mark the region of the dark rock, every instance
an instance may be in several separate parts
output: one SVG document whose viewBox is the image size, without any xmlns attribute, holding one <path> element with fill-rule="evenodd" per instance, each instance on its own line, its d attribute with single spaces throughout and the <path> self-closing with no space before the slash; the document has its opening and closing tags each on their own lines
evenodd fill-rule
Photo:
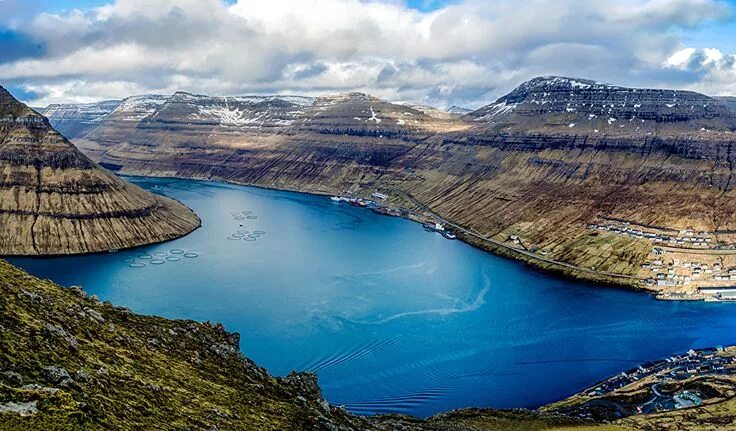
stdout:
<svg viewBox="0 0 736 431">
<path fill-rule="evenodd" d="M 90 381 L 90 377 L 88 373 L 87 373 L 83 370 L 79 370 L 74 374 L 74 378 L 76 381 L 83 382 L 88 382 Z"/>
<path fill-rule="evenodd" d="M 235 332 L 230 332 L 232 333 L 227 333 L 227 339 L 229 344 L 230 344 L 237 349 L 239 349 L 240 345 L 240 339 L 241 337 L 239 333 Z"/>
<path fill-rule="evenodd" d="M 73 381 L 70 375 L 66 369 L 62 367 L 54 366 L 47 366 L 42 369 L 42 373 L 47 381 L 59 385 L 72 383 Z"/>
<path fill-rule="evenodd" d="M 70 285 L 69 290 L 78 296 L 82 298 L 86 298 L 87 297 L 87 293 L 79 286 L 71 286 Z"/>
<path fill-rule="evenodd" d="M 321 390 L 318 383 L 317 375 L 313 373 L 305 372 L 298 373 L 294 371 L 293 371 L 281 380 L 295 389 L 297 393 L 310 400 L 318 401 L 323 399 L 322 398 Z"/>
<path fill-rule="evenodd" d="M 23 383 L 23 378 L 19 373 L 11 371 L 5 371 L 0 374 L 0 379 L 7 384 L 13 386 L 21 386 Z"/>
</svg>

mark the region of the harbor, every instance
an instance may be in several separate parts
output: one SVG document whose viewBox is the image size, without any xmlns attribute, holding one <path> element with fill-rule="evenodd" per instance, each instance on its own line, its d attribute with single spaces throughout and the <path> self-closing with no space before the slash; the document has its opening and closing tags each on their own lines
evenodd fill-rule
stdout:
<svg viewBox="0 0 736 431">
<path fill-rule="evenodd" d="M 426 220 L 428 218 L 413 211 L 402 208 L 395 208 L 379 201 L 352 196 L 333 196 L 330 198 L 333 202 L 342 203 L 346 203 L 353 206 L 369 209 L 378 214 L 406 218 L 419 221 L 425 220 L 422 224 L 425 231 L 440 234 L 445 238 L 451 240 L 457 239 L 457 234 L 452 231 L 452 229 L 441 222 L 434 219 Z M 386 201 L 390 195 L 378 192 L 374 192 L 370 196 L 381 201 Z"/>
</svg>

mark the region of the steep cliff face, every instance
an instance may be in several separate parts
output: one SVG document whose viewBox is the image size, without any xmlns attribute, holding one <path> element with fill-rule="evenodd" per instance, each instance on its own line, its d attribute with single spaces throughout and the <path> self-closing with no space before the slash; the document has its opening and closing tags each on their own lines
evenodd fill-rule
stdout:
<svg viewBox="0 0 736 431">
<path fill-rule="evenodd" d="M 0 87 L 0 255 L 42 255 L 96 252 L 130 247 L 172 239 L 190 232 L 199 226 L 199 219 L 187 208 L 176 201 L 149 193 L 118 178 L 97 166 L 50 126 L 45 118 L 16 100 L 5 90 Z"/>
<path fill-rule="evenodd" d="M 322 97 L 296 109 L 288 124 L 237 125 L 226 121 L 192 120 L 191 113 L 206 106 L 194 100 L 184 112 L 166 108 L 168 102 L 129 130 L 105 121 L 77 144 L 97 160 L 128 173 L 219 179 L 266 186 L 327 193 L 390 191 L 396 204 L 409 205 L 398 197 L 407 193 L 435 213 L 480 235 L 546 258 L 586 269 L 571 271 L 577 275 L 609 281 L 608 272 L 627 276 L 613 281 L 638 285 L 648 276 L 641 271 L 652 250 L 652 243 L 623 235 L 602 234 L 586 227 L 601 216 L 677 230 L 684 228 L 722 233 L 736 229 L 732 151 L 736 121 L 736 112 L 723 100 L 689 92 L 624 88 L 562 77 L 543 77 L 529 81 L 496 102 L 466 115 L 437 115 L 430 109 L 390 103 L 367 95 L 354 93 Z M 467 238 L 485 247 L 501 251 L 494 245 Z M 725 244 L 732 240 L 727 235 L 718 234 Z M 521 237 L 518 244 L 508 240 L 512 237 Z M 101 134 L 115 139 L 95 139 Z"/>
</svg>

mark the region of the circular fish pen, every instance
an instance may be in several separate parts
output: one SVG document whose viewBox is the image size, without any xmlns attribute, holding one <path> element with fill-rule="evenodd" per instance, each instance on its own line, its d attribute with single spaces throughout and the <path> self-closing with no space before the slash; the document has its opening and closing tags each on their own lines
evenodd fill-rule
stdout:
<svg viewBox="0 0 736 431">
<path fill-rule="evenodd" d="M 152 258 L 154 257 L 149 254 L 144 254 L 139 256 L 138 255 L 138 259 L 145 260 L 149 260 L 154 259 Z"/>
<path fill-rule="evenodd" d="M 168 256 L 168 253 L 164 252 L 157 252 L 153 254 L 153 256 L 160 257 L 164 257 Z"/>
<path fill-rule="evenodd" d="M 185 251 L 180 249 L 172 249 L 170 252 L 175 255 L 180 255 L 185 253 Z"/>
<path fill-rule="evenodd" d="M 146 266 L 144 263 L 139 262 L 129 263 L 129 267 L 136 268 L 142 268 Z"/>
<path fill-rule="evenodd" d="M 159 259 L 152 259 L 150 262 L 150 264 L 155 265 L 161 265 L 165 263 L 165 260 Z"/>
<path fill-rule="evenodd" d="M 172 262 L 180 261 L 182 259 L 176 256 L 168 256 L 166 259 L 167 261 Z"/>
<path fill-rule="evenodd" d="M 187 258 L 195 258 L 199 257 L 199 253 L 189 252 L 187 254 L 186 252 L 183 256 Z"/>
</svg>

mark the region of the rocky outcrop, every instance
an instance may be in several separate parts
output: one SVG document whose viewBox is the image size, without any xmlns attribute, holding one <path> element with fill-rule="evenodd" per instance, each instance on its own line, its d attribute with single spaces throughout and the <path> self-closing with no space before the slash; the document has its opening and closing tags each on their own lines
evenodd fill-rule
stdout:
<svg viewBox="0 0 736 431">
<path fill-rule="evenodd" d="M 0 255 L 46 255 L 97 252 L 131 247 L 168 240 L 187 234 L 199 226 L 199 219 L 187 208 L 178 202 L 161 196 L 154 195 L 124 181 L 101 168 L 80 152 L 51 126 L 44 117 L 17 101 L 4 89 L 0 87 Z"/>
</svg>

